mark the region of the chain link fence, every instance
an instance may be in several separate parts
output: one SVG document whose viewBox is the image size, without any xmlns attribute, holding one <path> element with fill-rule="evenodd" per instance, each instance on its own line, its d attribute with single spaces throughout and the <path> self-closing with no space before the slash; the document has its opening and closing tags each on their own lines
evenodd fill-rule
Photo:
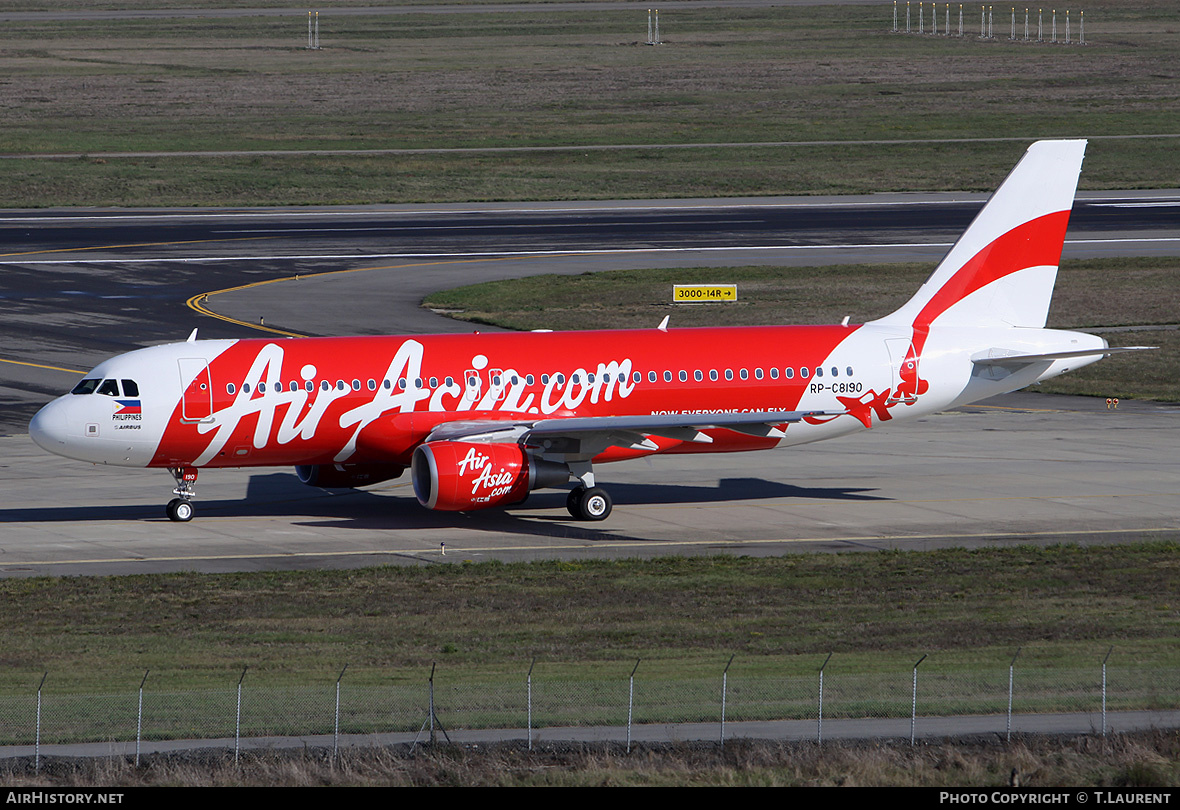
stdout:
<svg viewBox="0 0 1180 810">
<path fill-rule="evenodd" d="M 540 729 L 544 728 L 787 720 L 850 719 L 876 719 L 1082 712 L 1105 718 L 1106 711 L 1180 709 L 1180 669 L 1163 667 L 1014 668 L 975 671 L 909 670 L 858 673 L 826 669 L 821 702 L 818 673 L 777 677 L 719 674 L 714 678 L 651 679 L 635 675 L 614 681 L 554 679 L 531 676 L 516 682 L 449 682 L 444 673 L 420 682 L 377 686 L 347 684 L 347 678 L 318 685 L 291 687 L 250 686 L 249 681 L 221 690 L 160 692 L 143 689 L 120 694 L 62 694 L 43 687 L 35 692 L 0 697 L 0 745 L 38 745 L 121 741 L 219 740 L 253 737 L 422 732 L 432 718 L 445 729 Z"/>
</svg>

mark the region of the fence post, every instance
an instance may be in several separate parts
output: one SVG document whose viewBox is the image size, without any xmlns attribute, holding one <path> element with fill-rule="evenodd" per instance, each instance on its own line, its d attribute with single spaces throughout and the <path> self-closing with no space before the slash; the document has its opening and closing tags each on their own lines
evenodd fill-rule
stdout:
<svg viewBox="0 0 1180 810">
<path fill-rule="evenodd" d="M 35 772 L 39 773 L 40 746 L 41 728 L 42 690 L 43 686 L 48 674 L 46 670 L 37 688 L 36 714 L 35 737 Z"/>
<path fill-rule="evenodd" d="M 630 752 L 632 737 L 633 709 L 634 683 L 635 674 L 642 659 L 637 659 L 629 678 L 629 696 L 627 720 L 627 730 L 626 753 Z"/>
<path fill-rule="evenodd" d="M 823 684 L 824 670 L 828 662 L 832 656 L 830 652 L 819 670 L 818 707 L 817 732 L 817 744 L 822 744 L 822 729 L 823 707 Z"/>
<path fill-rule="evenodd" d="M 239 763 L 240 745 L 241 702 L 242 689 L 242 685 L 248 666 L 244 667 L 237 685 L 237 703 L 235 727 L 235 758 L 234 756 L 235 765 Z"/>
<path fill-rule="evenodd" d="M 430 742 L 433 747 L 436 742 L 435 721 L 434 682 L 434 675 L 436 662 L 432 662 L 432 667 L 428 682 L 429 698 L 429 705 L 428 707 L 429 715 L 428 719 L 429 723 Z"/>
<path fill-rule="evenodd" d="M 918 666 L 928 657 L 925 653 L 913 666 L 912 697 L 911 732 L 911 746 L 915 745 L 916 711 L 916 698 L 917 674 Z"/>
<path fill-rule="evenodd" d="M 721 708 L 721 718 L 720 743 L 723 747 L 725 736 L 726 703 L 727 693 L 727 677 L 728 671 L 736 654 L 732 654 L 723 672 L 723 684 Z"/>
<path fill-rule="evenodd" d="M 532 695 L 531 678 L 532 672 L 535 666 L 535 655 L 530 665 L 526 678 L 527 723 L 527 748 L 531 751 L 533 746 L 532 729 Z"/>
<path fill-rule="evenodd" d="M 340 722 L 340 698 L 341 682 L 349 664 L 346 663 L 338 676 L 335 687 L 335 708 L 333 754 L 333 760 L 338 756 L 338 749 Z"/>
<path fill-rule="evenodd" d="M 145 671 L 144 675 L 139 688 L 138 698 L 137 721 L 136 744 L 135 765 L 138 769 L 140 763 L 141 742 L 142 726 L 143 700 L 143 688 L 151 669 Z"/>
<path fill-rule="evenodd" d="M 1103 660 L 1102 665 L 1102 736 L 1105 738 L 1107 734 L 1107 662 L 1113 650 L 1113 646 L 1111 646 Z"/>
<path fill-rule="evenodd" d="M 1009 679 L 1008 698 L 1006 738 L 1010 742 L 1012 726 L 1013 683 L 1014 679 L 1014 664 L 1022 649 L 1022 647 L 1017 650 L 1010 663 L 1009 670 Z"/>
</svg>

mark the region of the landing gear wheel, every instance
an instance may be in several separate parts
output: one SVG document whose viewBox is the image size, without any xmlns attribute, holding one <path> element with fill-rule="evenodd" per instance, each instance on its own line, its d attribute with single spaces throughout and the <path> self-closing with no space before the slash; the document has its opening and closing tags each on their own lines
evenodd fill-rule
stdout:
<svg viewBox="0 0 1180 810">
<path fill-rule="evenodd" d="M 572 517 L 577 518 L 582 518 L 581 507 L 581 501 L 582 497 L 586 491 L 584 487 L 578 486 L 571 490 L 567 496 L 566 508 Z"/>
<path fill-rule="evenodd" d="M 583 491 L 579 505 L 579 515 L 582 519 L 594 521 L 602 521 L 608 517 L 612 509 L 612 501 L 609 495 L 603 488 L 594 487 Z"/>
<path fill-rule="evenodd" d="M 166 511 L 168 518 L 175 522 L 186 522 L 191 520 L 194 515 L 194 508 L 191 502 L 182 498 L 174 498 L 167 504 Z"/>
</svg>

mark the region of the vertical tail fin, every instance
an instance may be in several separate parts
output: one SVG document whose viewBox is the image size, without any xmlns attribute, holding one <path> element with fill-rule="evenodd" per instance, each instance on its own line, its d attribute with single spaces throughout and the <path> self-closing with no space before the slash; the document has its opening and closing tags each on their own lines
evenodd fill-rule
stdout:
<svg viewBox="0 0 1180 810">
<path fill-rule="evenodd" d="M 1044 328 L 1086 145 L 1084 140 L 1039 141 L 1033 144 L 914 297 L 897 311 L 873 323 L 914 328 L 916 333 L 924 333 L 937 318 L 938 324 L 968 326 L 1008 326 Z"/>
</svg>

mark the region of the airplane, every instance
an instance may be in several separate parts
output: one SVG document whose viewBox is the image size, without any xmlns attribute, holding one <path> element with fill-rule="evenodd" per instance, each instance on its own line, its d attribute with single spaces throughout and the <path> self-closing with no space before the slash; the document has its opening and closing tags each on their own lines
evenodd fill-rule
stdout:
<svg viewBox="0 0 1180 810">
<path fill-rule="evenodd" d="M 132 351 L 99 364 L 68 393 L 43 406 L 28 426 L 33 441 L 49 452 L 95 464 L 168 469 L 177 483 L 165 512 L 172 521 L 192 520 L 197 471 L 208 468 L 293 466 L 303 484 L 326 488 L 358 487 L 398 478 L 408 467 L 416 498 L 431 510 L 468 511 L 518 504 L 536 488 L 569 486 L 566 508 L 575 519 L 602 521 L 612 512 L 612 498 L 596 481 L 594 465 L 660 454 L 734 452 L 796 446 L 924 415 L 1016 390 L 1134 347 L 1112 348 L 1100 336 L 1044 328 L 1087 141 L 1036 141 L 913 297 L 892 314 L 861 324 L 673 329 L 665 322 L 646 330 L 221 340 L 189 340 Z"/>
</svg>

